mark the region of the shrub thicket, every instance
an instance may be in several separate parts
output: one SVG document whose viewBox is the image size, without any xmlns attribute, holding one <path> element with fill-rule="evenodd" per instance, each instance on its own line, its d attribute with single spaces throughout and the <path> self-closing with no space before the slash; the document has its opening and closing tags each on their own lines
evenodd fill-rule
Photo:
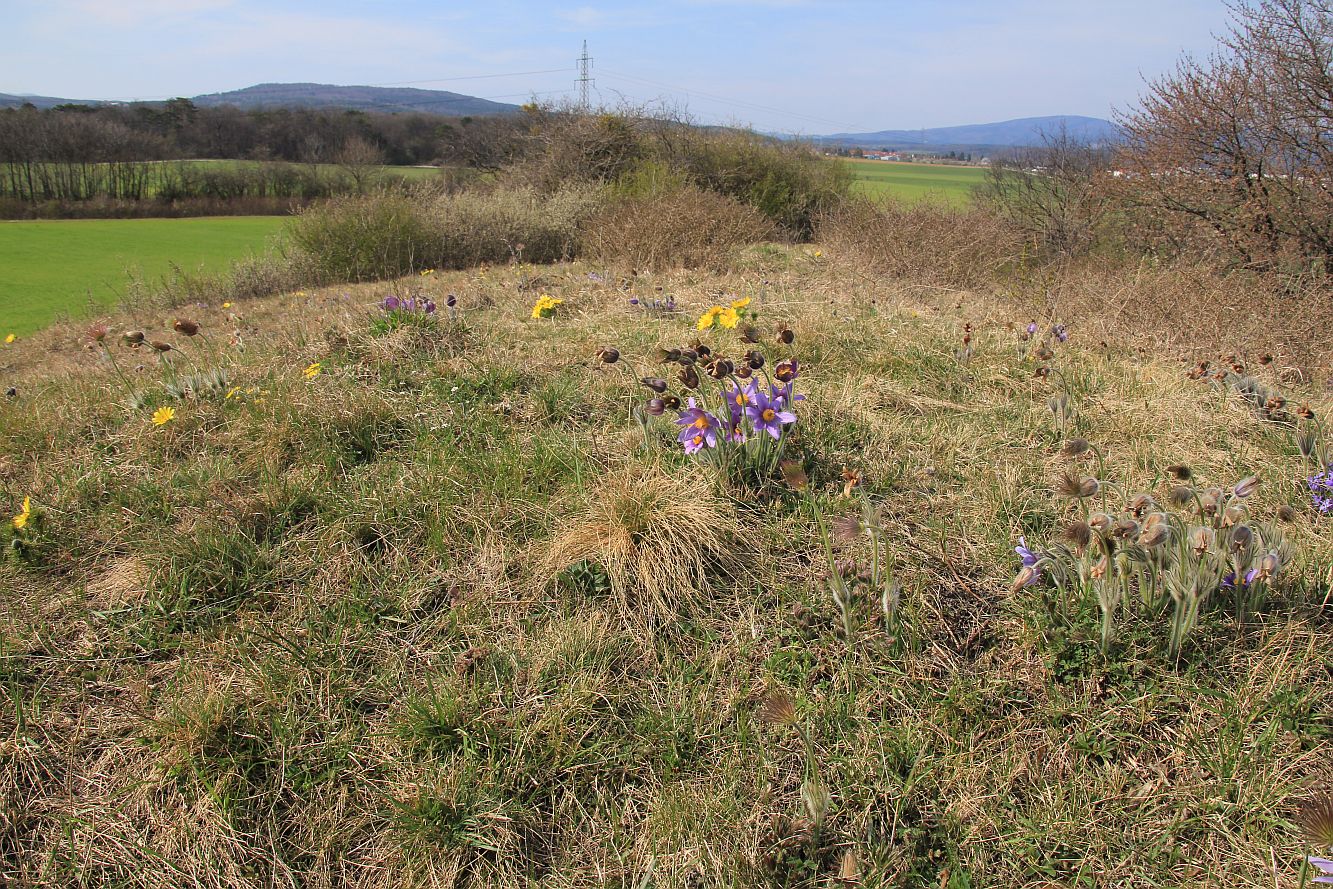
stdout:
<svg viewBox="0 0 1333 889">
<path fill-rule="evenodd" d="M 408 194 L 389 192 L 337 198 L 303 212 L 291 225 L 292 240 L 323 280 L 359 281 L 395 277 L 423 268 L 460 268 L 487 262 L 502 262 L 517 258 L 538 262 L 551 262 L 570 257 L 575 253 L 580 223 L 597 207 L 597 193 L 588 187 L 568 187 L 545 195 L 531 188 L 499 188 L 451 193 L 420 189 Z"/>
<path fill-rule="evenodd" d="M 637 268 L 659 270 L 671 268 L 706 268 L 719 271 L 728 267 L 737 249 L 773 236 L 774 226 L 760 211 L 726 196 L 691 186 L 686 186 L 653 195 L 614 202 L 588 220 L 582 235 L 586 256 L 608 262 L 622 260 Z"/>
</svg>

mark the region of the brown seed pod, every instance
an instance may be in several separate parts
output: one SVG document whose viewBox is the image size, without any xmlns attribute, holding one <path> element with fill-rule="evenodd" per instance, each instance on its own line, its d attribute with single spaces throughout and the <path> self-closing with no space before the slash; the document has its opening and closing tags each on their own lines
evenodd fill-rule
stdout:
<svg viewBox="0 0 1333 889">
<path fill-rule="evenodd" d="M 194 337 L 200 332 L 200 328 L 198 324 L 192 320 L 181 318 L 177 318 L 173 325 L 173 329 L 182 334 L 188 337 Z"/>
</svg>

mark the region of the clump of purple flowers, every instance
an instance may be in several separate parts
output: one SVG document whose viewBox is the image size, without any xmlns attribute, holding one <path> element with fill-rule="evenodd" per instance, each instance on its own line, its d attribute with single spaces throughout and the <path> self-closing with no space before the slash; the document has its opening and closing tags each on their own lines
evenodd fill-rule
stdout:
<svg viewBox="0 0 1333 889">
<path fill-rule="evenodd" d="M 1333 464 L 1327 464 L 1322 472 L 1308 477 L 1307 484 L 1311 494 L 1312 505 L 1316 511 L 1322 515 L 1333 513 Z"/>
<path fill-rule="evenodd" d="M 772 365 L 759 347 L 762 338 L 757 328 L 748 324 L 738 332 L 748 351 L 732 359 L 714 351 L 708 345 L 697 341 L 688 348 L 659 348 L 657 357 L 662 363 L 677 366 L 676 377 L 682 391 L 679 397 L 668 391 L 671 385 L 664 377 L 646 376 L 641 381 L 655 396 L 644 405 L 642 417 L 660 416 L 668 409 L 677 411 L 677 441 L 689 455 L 696 455 L 755 480 L 766 480 L 775 473 L 797 418 L 794 405 L 805 397 L 796 393 L 794 384 L 801 370 L 795 359 L 785 358 Z M 778 348 L 791 345 L 793 333 L 783 325 L 772 344 Z"/>
<path fill-rule="evenodd" d="M 394 313 L 431 315 L 435 313 L 437 308 L 436 304 L 432 299 L 424 297 L 419 300 L 415 297 L 401 298 L 390 294 L 380 303 L 385 312 Z"/>
<path fill-rule="evenodd" d="M 627 301 L 632 308 L 651 314 L 670 314 L 676 312 L 678 306 L 673 296 L 668 295 L 664 297 L 648 300 L 632 297 Z"/>
</svg>

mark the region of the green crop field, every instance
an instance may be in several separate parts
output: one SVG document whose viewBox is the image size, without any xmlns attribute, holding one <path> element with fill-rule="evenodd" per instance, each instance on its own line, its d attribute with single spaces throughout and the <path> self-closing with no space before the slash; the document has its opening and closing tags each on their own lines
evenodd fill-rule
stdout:
<svg viewBox="0 0 1333 889">
<path fill-rule="evenodd" d="M 230 261 L 262 250 L 286 221 L 281 217 L 211 217 L 207 218 L 0 222 L 0 339 L 11 333 L 21 335 L 36 330 L 64 313 L 76 314 L 91 303 L 108 304 L 123 294 L 132 273 L 150 280 L 169 274 L 173 263 L 185 271 L 222 270 Z"/>
<path fill-rule="evenodd" d="M 848 161 L 855 181 L 854 186 L 860 193 L 873 197 L 886 196 L 909 202 L 924 200 L 939 201 L 962 206 L 970 202 L 972 189 L 982 182 L 986 171 L 983 167 L 936 164 L 927 164 L 855 159 Z"/>
</svg>

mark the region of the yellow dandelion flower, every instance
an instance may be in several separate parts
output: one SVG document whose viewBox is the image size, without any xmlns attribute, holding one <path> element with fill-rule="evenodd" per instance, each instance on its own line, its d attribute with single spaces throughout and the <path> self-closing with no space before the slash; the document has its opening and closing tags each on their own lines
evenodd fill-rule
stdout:
<svg viewBox="0 0 1333 889">
<path fill-rule="evenodd" d="M 701 331 L 712 327 L 724 310 L 723 307 L 715 305 L 708 309 L 698 320 L 697 325 L 697 329 Z"/>
<path fill-rule="evenodd" d="M 25 497 L 22 508 L 19 514 L 13 517 L 13 527 L 17 530 L 23 529 L 27 524 L 31 515 L 31 506 L 30 497 Z"/>
<path fill-rule="evenodd" d="M 304 297 L 307 295 L 305 291 L 301 290 L 300 290 L 295 293 L 296 298 L 297 297 Z"/>
<path fill-rule="evenodd" d="M 818 259 L 822 258 L 823 254 L 821 250 L 815 250 L 813 254 L 814 258 Z"/>
<path fill-rule="evenodd" d="M 316 377 L 322 372 L 322 366 L 320 362 L 315 362 L 307 366 L 303 372 L 304 377 L 308 380 L 314 379 Z"/>
<path fill-rule="evenodd" d="M 717 317 L 717 321 L 720 326 L 727 329 L 733 329 L 737 327 L 740 319 L 739 313 L 733 308 L 727 308 L 719 312 Z"/>
<path fill-rule="evenodd" d="M 233 303 L 228 301 L 222 303 L 222 309 L 228 309 L 232 307 Z"/>
<path fill-rule="evenodd" d="M 233 387 L 224 395 L 224 400 L 230 400 L 237 395 L 240 390 L 239 387 Z"/>
<path fill-rule="evenodd" d="M 546 294 L 542 294 L 533 305 L 531 316 L 534 319 L 538 319 L 550 317 L 556 313 L 557 307 L 563 304 L 563 299 L 554 298 Z"/>
<path fill-rule="evenodd" d="M 152 417 L 152 421 L 155 426 L 162 426 L 170 422 L 174 419 L 176 414 L 174 408 L 170 407 L 161 407 L 155 411 Z"/>
<path fill-rule="evenodd" d="M 420 276 L 425 277 L 433 274 L 436 271 L 432 268 L 433 269 L 425 269 L 420 272 Z"/>
<path fill-rule="evenodd" d="M 7 344 L 11 344 L 16 341 L 17 337 L 15 333 L 9 333 L 5 338 L 4 342 Z"/>
<path fill-rule="evenodd" d="M 736 310 L 744 308 L 749 305 L 751 301 L 750 296 L 733 301 L 731 304 L 731 308 Z"/>
</svg>

